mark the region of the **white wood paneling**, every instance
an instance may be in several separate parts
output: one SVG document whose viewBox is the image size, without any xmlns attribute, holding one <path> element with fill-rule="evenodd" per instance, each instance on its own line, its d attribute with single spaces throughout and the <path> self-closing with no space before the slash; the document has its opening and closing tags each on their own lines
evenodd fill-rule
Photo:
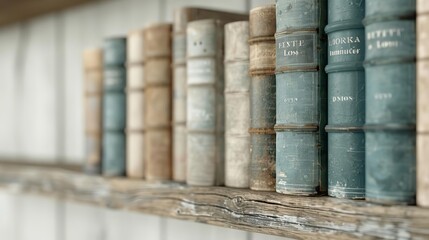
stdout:
<svg viewBox="0 0 429 240">
<path fill-rule="evenodd" d="M 15 212 L 15 218 L 14 225 L 16 233 L 16 240 L 32 240 L 36 239 L 51 240 L 58 240 L 59 231 L 63 231 L 58 226 L 61 221 L 57 216 L 58 205 L 57 201 L 50 198 L 26 195 L 18 195 L 15 200 L 16 207 Z"/>
<path fill-rule="evenodd" d="M 256 233 L 252 233 L 251 236 L 251 240 L 291 240 L 291 238 L 287 238 L 276 236 L 269 235 Z"/>
<path fill-rule="evenodd" d="M 137 213 L 131 212 L 112 210 L 108 209 L 105 213 L 106 227 L 105 231 L 106 237 L 103 239 L 110 240 L 125 240 L 123 239 L 132 240 L 161 240 L 161 218 L 157 216 L 146 215 Z"/>
<path fill-rule="evenodd" d="M 82 53 L 85 48 L 94 47 L 102 47 L 103 38 L 120 35 L 124 36 L 131 30 L 142 28 L 146 23 L 157 21 L 159 14 L 159 3 L 156 1 L 145 0 L 141 1 L 135 0 L 123 0 L 121 1 L 111 1 L 103 2 L 73 9 L 64 13 L 64 54 L 65 102 L 66 114 L 64 127 L 65 135 L 65 158 L 70 162 L 75 162 L 79 163 L 84 157 L 84 134 L 82 102 L 82 96 L 83 92 L 82 85 L 83 78 L 82 67 Z"/>
<path fill-rule="evenodd" d="M 65 240 L 104 240 L 105 236 L 106 228 L 105 209 L 88 205 L 76 203 L 67 202 L 65 203 L 64 226 L 64 232 Z"/>
<path fill-rule="evenodd" d="M 243 231 L 232 229 L 223 228 L 210 225 L 181 220 L 171 219 L 167 219 L 164 227 L 166 232 L 166 240 L 177 240 L 181 239 L 185 240 L 198 240 L 202 239 L 209 240 L 249 240 L 249 234 Z"/>
<path fill-rule="evenodd" d="M 16 210 L 16 196 L 0 190 L 0 235 L 2 239 L 9 240 L 13 240 L 17 238 L 17 230 L 18 230 L 16 226 L 17 221 L 15 212 Z"/>
</svg>

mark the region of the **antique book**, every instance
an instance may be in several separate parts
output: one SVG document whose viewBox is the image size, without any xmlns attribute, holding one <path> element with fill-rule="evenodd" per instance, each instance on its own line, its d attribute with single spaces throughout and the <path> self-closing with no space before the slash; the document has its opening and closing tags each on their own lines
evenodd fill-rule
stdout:
<svg viewBox="0 0 429 240">
<path fill-rule="evenodd" d="M 223 30 L 223 26 L 219 20 L 208 19 L 195 21 L 190 22 L 187 27 L 187 125 L 187 155 L 188 159 L 187 166 L 187 184 L 192 185 L 205 186 L 222 185 L 224 182 L 224 77 L 223 68 L 223 45 L 224 39 Z"/>
<path fill-rule="evenodd" d="M 173 176 L 173 180 L 183 182 L 186 180 L 186 99 L 187 94 L 186 61 L 186 26 L 188 22 L 203 19 L 218 19 L 224 23 L 248 19 L 247 15 L 243 14 L 198 8 L 188 7 L 178 9 L 174 12 L 173 39 L 173 62 L 174 66 L 173 77 Z"/>
<path fill-rule="evenodd" d="M 327 142 L 326 133 L 324 129 L 327 121 L 327 88 L 326 84 L 327 78 L 324 69 L 326 62 L 326 37 L 323 30 L 325 26 L 327 7 L 326 0 L 278 0 L 276 4 L 277 30 L 276 35 L 276 123 L 275 127 L 276 135 L 276 173 L 276 192 L 295 195 L 315 195 L 327 192 Z"/>
<path fill-rule="evenodd" d="M 136 30 L 129 33 L 127 39 L 127 97 L 126 136 L 127 143 L 126 148 L 127 152 L 126 167 L 126 176 L 133 178 L 144 178 L 144 104 L 144 78 L 143 37 L 143 30 Z"/>
<path fill-rule="evenodd" d="M 103 68 L 102 49 L 96 48 L 92 49 L 86 49 L 83 53 L 84 83 L 84 93 L 85 137 L 85 158 L 84 171 L 89 174 L 97 174 L 101 173 L 101 147 L 102 125 L 101 117 L 102 109 L 103 76 Z"/>
<path fill-rule="evenodd" d="M 328 195 L 340 198 L 361 199 L 365 198 L 365 139 L 363 128 L 365 121 L 365 75 L 363 65 L 365 54 L 365 34 L 362 22 L 365 15 L 365 1 L 328 0 L 328 24 L 325 29 L 328 39 L 328 64 L 325 69 L 328 76 L 327 86 L 328 90 L 328 124 L 325 129 L 328 134 Z"/>
<path fill-rule="evenodd" d="M 364 22 L 366 34 L 365 72 L 366 82 L 366 117 L 365 122 L 366 160 L 365 164 L 366 172 L 366 199 L 372 201 L 393 204 L 415 204 L 416 190 L 416 136 L 415 132 L 416 116 L 416 44 L 415 19 L 416 11 L 415 0 L 366 0 L 366 12 Z"/>
<path fill-rule="evenodd" d="M 125 95 L 126 75 L 125 63 L 126 59 L 126 38 L 119 37 L 115 38 L 109 38 L 104 41 L 103 53 L 104 69 L 104 79 L 103 84 L 104 88 L 103 101 L 103 134 L 102 173 L 106 176 L 121 176 L 125 174 L 126 149 L 125 148 L 126 142 L 125 137 L 126 99 Z"/>
<path fill-rule="evenodd" d="M 249 22 L 249 74 L 251 79 L 250 86 L 250 126 L 249 130 L 250 136 L 250 155 L 249 178 L 249 186 L 251 190 L 271 191 L 275 191 L 276 172 L 275 131 L 274 133 L 275 117 L 275 109 L 276 89 L 275 76 L 274 72 L 275 68 L 275 42 L 274 38 L 275 30 L 275 5 L 268 5 L 255 8 L 250 11 Z"/>
<path fill-rule="evenodd" d="M 428 93 L 429 85 L 429 5 L 429 1 L 425 0 L 417 0 L 417 154 L 417 204 L 420 206 L 429 207 L 429 91 Z"/>
<path fill-rule="evenodd" d="M 172 25 L 168 23 L 155 23 L 144 28 L 144 51 L 145 66 L 144 75 L 144 127 L 145 131 L 144 148 L 145 176 L 146 180 L 170 180 L 172 174 L 171 133 L 172 111 L 171 103 L 172 101 L 172 73 L 171 69 L 172 59 Z"/>
<path fill-rule="evenodd" d="M 225 33 L 225 58 L 224 62 L 225 74 L 225 171 L 225 185 L 229 187 L 248 188 L 249 184 L 250 144 L 250 136 L 248 130 L 250 126 L 250 94 L 249 59 L 249 46 L 248 42 L 249 34 L 249 21 L 239 21 L 226 24 L 224 29 Z"/>
</svg>

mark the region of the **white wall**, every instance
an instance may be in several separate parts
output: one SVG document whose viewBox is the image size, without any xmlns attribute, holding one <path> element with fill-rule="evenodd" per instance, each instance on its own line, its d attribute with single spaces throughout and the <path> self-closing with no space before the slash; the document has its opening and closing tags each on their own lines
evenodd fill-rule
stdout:
<svg viewBox="0 0 429 240">
<path fill-rule="evenodd" d="M 57 161 L 61 159 L 68 162 L 81 163 L 84 156 L 82 94 L 82 71 L 81 54 L 84 48 L 97 46 L 101 46 L 103 38 L 115 35 L 124 35 L 130 30 L 140 28 L 151 22 L 160 21 L 172 21 L 173 9 L 183 6 L 200 6 L 235 11 L 247 11 L 253 7 L 275 2 L 271 0 L 218 0 L 214 1 L 190 0 L 107 0 L 76 7 L 65 11 L 49 14 L 19 23 L 0 28 L 0 158 L 27 158 L 40 161 Z M 227 240 L 262 240 L 281 239 L 277 237 L 251 233 L 196 223 L 108 209 L 34 196 L 23 196 L 0 191 L 0 237 L 5 240 L 21 240 L 32 239 L 55 240 L 141 239 L 152 240 L 218 239 Z"/>
</svg>

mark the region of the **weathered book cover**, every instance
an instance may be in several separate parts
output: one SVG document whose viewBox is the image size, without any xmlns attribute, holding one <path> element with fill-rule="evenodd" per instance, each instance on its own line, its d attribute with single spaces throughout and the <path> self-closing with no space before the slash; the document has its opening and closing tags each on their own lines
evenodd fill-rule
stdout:
<svg viewBox="0 0 429 240">
<path fill-rule="evenodd" d="M 366 123 L 365 127 L 366 147 L 366 199 L 372 201 L 393 204 L 411 204 L 415 202 L 416 188 L 416 137 L 415 133 L 416 115 L 416 44 L 415 19 L 416 11 L 415 0 L 366 0 L 366 15 L 364 21 L 366 36 L 366 55 L 365 59 L 366 89 Z"/>
<path fill-rule="evenodd" d="M 128 177 L 135 178 L 144 178 L 144 104 L 144 74 L 143 41 L 144 35 L 142 30 L 136 30 L 129 33 L 127 39 L 127 115 L 126 119 L 127 123 L 126 130 L 127 149 L 126 174 Z"/>
<path fill-rule="evenodd" d="M 144 81 L 144 123 L 145 135 L 144 144 L 145 178 L 148 180 L 170 180 L 172 173 L 172 154 L 171 133 L 172 111 L 171 103 L 172 101 L 172 73 L 171 69 L 172 59 L 172 25 L 168 23 L 158 23 L 146 27 L 144 30 L 144 56 L 145 60 Z"/>
<path fill-rule="evenodd" d="M 325 129 L 328 134 L 328 195 L 340 198 L 361 199 L 365 198 L 365 139 L 363 128 L 365 121 L 365 75 L 363 65 L 365 54 L 365 34 L 362 22 L 365 15 L 365 0 L 328 0 L 328 24 L 325 29 L 328 39 L 328 64 L 325 69 L 328 76 L 328 124 Z"/>
<path fill-rule="evenodd" d="M 274 129 L 275 119 L 275 111 L 276 87 L 274 71 L 275 67 L 275 42 L 274 38 L 275 30 L 275 4 L 255 8 L 250 11 L 249 22 L 249 59 L 250 63 L 249 68 L 249 75 L 251 76 L 250 91 L 250 109 L 251 119 L 249 131 L 251 140 L 250 147 L 249 186 L 251 190 L 271 191 L 275 191 L 276 171 L 276 157 L 275 146 L 276 142 Z"/>
<path fill-rule="evenodd" d="M 126 38 L 119 37 L 117 38 L 109 38 L 104 41 L 103 55 L 104 63 L 104 75 L 103 114 L 103 150 L 102 173 L 106 176 L 121 176 L 125 174 L 125 152 L 125 145 L 126 145 L 124 132 L 126 123 L 125 120 L 126 116 L 126 99 L 125 94 L 126 72 L 125 68 L 126 54 Z"/>
<path fill-rule="evenodd" d="M 242 20 L 247 20 L 248 16 L 243 14 L 198 8 L 188 7 L 176 9 L 174 14 L 173 39 L 173 62 L 174 66 L 173 77 L 173 180 L 182 182 L 186 181 L 186 108 L 187 84 L 186 69 L 186 26 L 188 22 L 203 19 L 218 19 L 224 23 Z"/>
<path fill-rule="evenodd" d="M 420 206 L 429 207 L 429 91 L 428 93 L 429 85 L 429 5 L 429 1 L 425 0 L 417 0 L 417 79 L 417 135 L 417 148 L 418 152 L 417 157 L 417 204 Z"/>
<path fill-rule="evenodd" d="M 223 59 L 223 25 L 217 20 L 209 19 L 190 22 L 187 27 L 187 75 L 188 79 L 187 84 L 188 88 L 187 111 L 187 154 L 188 158 L 187 167 L 187 177 L 186 182 L 190 185 L 206 186 L 221 185 L 224 183 L 224 86 Z"/>
<path fill-rule="evenodd" d="M 84 81 L 85 129 L 85 136 L 86 142 L 84 171 L 89 174 L 97 174 L 101 173 L 101 147 L 102 125 L 101 117 L 102 109 L 103 77 L 103 63 L 102 48 L 86 49 L 83 54 Z"/>
<path fill-rule="evenodd" d="M 327 0 L 278 0 L 276 5 L 277 21 L 276 44 L 276 82 L 277 88 L 276 97 L 276 153 L 277 171 L 276 192 L 295 195 L 315 195 L 327 192 L 327 140 L 324 128 L 327 120 L 327 79 L 324 69 L 326 62 L 326 37 L 323 30 L 326 24 Z"/>
<path fill-rule="evenodd" d="M 250 126 L 250 96 L 249 92 L 250 88 L 249 65 L 249 46 L 248 42 L 249 34 L 249 21 L 232 22 L 225 25 L 225 59 L 224 63 L 225 73 L 225 164 L 225 185 L 230 187 L 249 188 L 250 141 L 250 136 L 248 130 Z"/>
</svg>

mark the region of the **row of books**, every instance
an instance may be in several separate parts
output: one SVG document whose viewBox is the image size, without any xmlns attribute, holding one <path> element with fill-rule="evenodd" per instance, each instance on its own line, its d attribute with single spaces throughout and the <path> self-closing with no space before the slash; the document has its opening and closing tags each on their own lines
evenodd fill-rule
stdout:
<svg viewBox="0 0 429 240">
<path fill-rule="evenodd" d="M 122 176 L 152 180 L 172 180 L 199 186 L 219 185 L 307 196 L 325 194 L 339 198 L 362 199 L 391 204 L 414 204 L 417 192 L 419 204 L 423 206 L 429 205 L 429 154 L 425 148 L 428 144 L 429 108 L 426 85 L 429 80 L 429 15 L 429 2 L 410 0 L 277 0 L 276 4 L 252 9 L 249 15 L 196 8 L 184 8 L 176 10 L 174 24 L 158 23 L 130 33 L 127 37 L 111 38 L 105 40 L 103 49 L 88 50 L 84 52 L 87 155 L 86 167 L 89 172 L 100 172 L 108 176 Z M 416 169 L 419 173 L 418 191 L 416 191 Z M 418 9 L 418 27 L 416 32 L 416 9 Z M 416 156 L 420 165 L 416 168 Z"/>
</svg>

